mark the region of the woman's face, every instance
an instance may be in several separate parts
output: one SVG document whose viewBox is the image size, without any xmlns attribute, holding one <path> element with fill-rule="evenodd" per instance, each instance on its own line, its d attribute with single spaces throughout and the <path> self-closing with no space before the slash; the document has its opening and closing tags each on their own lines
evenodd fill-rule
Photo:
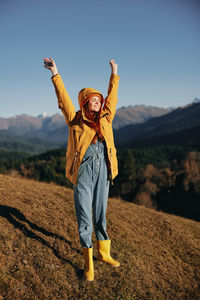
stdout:
<svg viewBox="0 0 200 300">
<path fill-rule="evenodd" d="M 89 107 L 90 111 L 98 112 L 100 110 L 101 104 L 101 99 L 99 97 L 95 96 L 89 99 Z"/>
</svg>

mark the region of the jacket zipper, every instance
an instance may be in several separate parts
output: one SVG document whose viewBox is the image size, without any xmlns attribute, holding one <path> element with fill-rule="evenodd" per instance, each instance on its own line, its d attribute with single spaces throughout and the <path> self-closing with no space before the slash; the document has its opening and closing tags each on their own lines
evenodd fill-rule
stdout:
<svg viewBox="0 0 200 300">
<path fill-rule="evenodd" d="M 73 162 L 72 167 L 71 173 L 73 176 L 74 172 L 75 166 L 78 153 L 76 150 L 76 153 L 75 153 Z"/>
<path fill-rule="evenodd" d="M 112 166 L 113 168 L 112 163 L 112 148 L 110 148 L 110 161 L 111 175 L 111 183 L 113 186 L 113 169 Z"/>
</svg>

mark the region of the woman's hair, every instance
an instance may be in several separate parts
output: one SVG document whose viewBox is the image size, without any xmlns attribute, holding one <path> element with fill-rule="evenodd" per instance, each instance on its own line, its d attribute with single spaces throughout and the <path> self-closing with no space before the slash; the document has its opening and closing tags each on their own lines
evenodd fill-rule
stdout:
<svg viewBox="0 0 200 300">
<path fill-rule="evenodd" d="M 98 138 L 98 137 L 102 140 L 104 140 L 104 138 L 101 132 L 100 123 L 99 121 L 100 117 L 101 107 L 100 110 L 97 112 L 91 112 L 89 105 L 89 101 L 87 101 L 83 107 L 84 107 L 85 114 L 86 118 L 92 121 L 94 121 L 89 125 L 92 127 L 96 130 L 96 134 L 93 139 L 92 142 L 92 143 L 96 143 L 96 141 Z"/>
</svg>

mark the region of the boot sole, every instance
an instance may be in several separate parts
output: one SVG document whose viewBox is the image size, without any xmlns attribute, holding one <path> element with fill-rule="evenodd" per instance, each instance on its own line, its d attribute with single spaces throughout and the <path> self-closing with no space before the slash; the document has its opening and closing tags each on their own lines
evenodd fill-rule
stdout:
<svg viewBox="0 0 200 300">
<path fill-rule="evenodd" d="M 116 266 L 117 265 L 113 265 L 105 261 L 99 260 L 100 264 L 106 263 L 107 264 L 113 267 L 117 268 L 121 265 L 120 264 Z"/>
</svg>

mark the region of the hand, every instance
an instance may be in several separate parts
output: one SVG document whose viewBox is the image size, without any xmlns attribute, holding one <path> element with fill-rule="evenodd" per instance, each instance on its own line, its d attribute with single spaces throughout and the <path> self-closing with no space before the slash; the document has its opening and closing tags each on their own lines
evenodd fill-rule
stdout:
<svg viewBox="0 0 200 300">
<path fill-rule="evenodd" d="M 51 70 L 51 71 L 53 75 L 53 76 L 59 73 L 58 72 L 58 71 L 54 60 L 53 60 L 50 56 L 48 60 L 48 58 L 44 58 L 44 67 L 50 70 Z"/>
<path fill-rule="evenodd" d="M 110 62 L 109 61 L 112 70 L 112 74 L 116 74 L 117 75 L 118 64 L 115 63 L 114 59 L 111 59 Z"/>
</svg>

